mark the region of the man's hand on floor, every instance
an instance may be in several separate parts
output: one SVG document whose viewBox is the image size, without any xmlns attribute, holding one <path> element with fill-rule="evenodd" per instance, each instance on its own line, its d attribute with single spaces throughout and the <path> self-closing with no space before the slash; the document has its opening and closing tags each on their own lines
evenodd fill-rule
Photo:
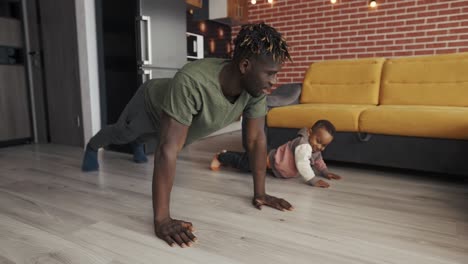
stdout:
<svg viewBox="0 0 468 264">
<path fill-rule="evenodd" d="M 155 227 L 155 233 L 157 237 L 163 240 L 167 243 L 172 247 L 176 245 L 176 244 L 183 248 L 192 246 L 192 245 L 197 239 L 193 234 L 194 229 L 192 223 L 174 219 L 169 218 L 158 223 L 156 222 L 154 223 Z"/>
<path fill-rule="evenodd" d="M 294 209 L 290 203 L 285 200 L 281 198 L 279 198 L 265 194 L 265 195 L 257 197 L 254 197 L 252 201 L 253 205 L 258 209 L 261 210 L 262 206 L 265 205 L 283 211 L 289 210 L 290 211 Z"/>
</svg>

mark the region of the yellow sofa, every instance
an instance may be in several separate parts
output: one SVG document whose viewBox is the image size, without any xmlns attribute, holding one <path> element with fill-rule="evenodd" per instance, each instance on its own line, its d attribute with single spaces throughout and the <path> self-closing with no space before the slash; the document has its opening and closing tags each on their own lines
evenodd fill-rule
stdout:
<svg viewBox="0 0 468 264">
<path fill-rule="evenodd" d="M 267 116 L 269 146 L 273 147 L 294 136 L 297 129 L 310 126 L 319 119 L 327 119 L 334 123 L 338 131 L 334 142 L 324 154 L 327 159 L 456 174 L 468 174 L 468 52 L 455 54 L 387 59 L 380 58 L 326 61 L 313 63 L 306 72 L 302 86 L 299 104 L 277 107 L 270 110 Z"/>
</svg>

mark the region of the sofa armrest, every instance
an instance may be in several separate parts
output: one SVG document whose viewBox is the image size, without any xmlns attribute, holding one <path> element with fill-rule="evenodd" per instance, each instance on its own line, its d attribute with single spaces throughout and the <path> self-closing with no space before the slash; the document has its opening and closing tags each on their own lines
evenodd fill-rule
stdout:
<svg viewBox="0 0 468 264">
<path fill-rule="evenodd" d="M 291 83 L 289 84 L 285 84 L 280 86 L 276 89 L 269 95 L 267 95 L 267 105 L 269 109 L 276 107 L 289 105 L 298 104 L 302 88 L 302 83 Z"/>
</svg>

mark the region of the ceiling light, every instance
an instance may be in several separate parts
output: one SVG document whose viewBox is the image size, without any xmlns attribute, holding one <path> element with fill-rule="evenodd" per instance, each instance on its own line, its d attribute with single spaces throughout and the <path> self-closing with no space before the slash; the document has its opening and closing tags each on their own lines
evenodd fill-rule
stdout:
<svg viewBox="0 0 468 264">
<path fill-rule="evenodd" d="M 251 4 L 255 5 L 257 1 L 255 0 L 251 0 Z"/>
<path fill-rule="evenodd" d="M 333 4 L 337 3 L 337 0 L 330 0 L 331 4 Z"/>
<path fill-rule="evenodd" d="M 199 30 L 202 32 L 206 32 L 206 26 L 205 21 L 204 23 L 203 21 L 199 23 Z"/>
</svg>

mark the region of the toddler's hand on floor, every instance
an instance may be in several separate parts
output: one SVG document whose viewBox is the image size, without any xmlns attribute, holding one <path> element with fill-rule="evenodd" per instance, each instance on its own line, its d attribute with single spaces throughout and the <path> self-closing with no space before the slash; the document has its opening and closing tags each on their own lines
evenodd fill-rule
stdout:
<svg viewBox="0 0 468 264">
<path fill-rule="evenodd" d="M 342 177 L 336 174 L 332 173 L 329 173 L 325 175 L 326 178 L 330 180 L 338 180 L 342 179 Z"/>
<path fill-rule="evenodd" d="M 308 184 L 315 187 L 326 188 L 328 188 L 330 185 L 326 182 L 322 180 L 314 181 L 313 181 L 314 179 L 310 180 L 306 183 Z"/>
</svg>

